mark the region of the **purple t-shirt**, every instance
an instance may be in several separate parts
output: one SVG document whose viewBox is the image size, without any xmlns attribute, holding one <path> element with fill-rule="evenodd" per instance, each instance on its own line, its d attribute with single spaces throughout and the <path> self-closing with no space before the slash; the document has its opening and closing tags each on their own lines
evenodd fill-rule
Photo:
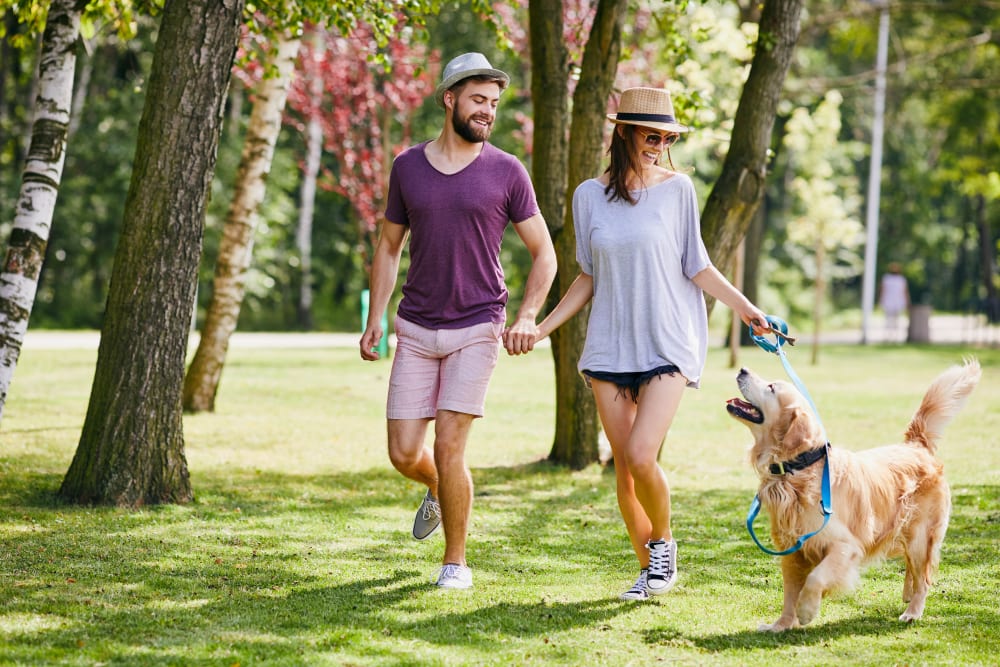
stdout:
<svg viewBox="0 0 1000 667">
<path fill-rule="evenodd" d="M 508 294 L 500 261 L 500 249 L 504 230 L 509 222 L 520 223 L 540 212 L 527 171 L 519 159 L 485 142 L 480 155 L 461 171 L 448 175 L 437 171 L 425 157 L 425 142 L 403 151 L 395 160 L 391 169 L 385 217 L 389 222 L 410 226 L 410 264 L 402 290 L 403 297 L 398 308 L 398 316 L 429 329 L 457 329 L 488 322 L 504 322 Z"/>
</svg>

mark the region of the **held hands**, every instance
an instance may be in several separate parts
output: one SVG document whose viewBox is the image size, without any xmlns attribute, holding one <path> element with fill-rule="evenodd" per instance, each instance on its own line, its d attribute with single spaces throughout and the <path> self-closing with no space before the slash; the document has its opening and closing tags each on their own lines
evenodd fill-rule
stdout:
<svg viewBox="0 0 1000 667">
<path fill-rule="evenodd" d="M 522 319 L 514 322 L 511 326 L 506 328 L 502 335 L 503 344 L 509 355 L 513 356 L 527 353 L 533 350 L 535 344 L 541 337 L 537 326 L 533 320 L 526 319 Z"/>
</svg>

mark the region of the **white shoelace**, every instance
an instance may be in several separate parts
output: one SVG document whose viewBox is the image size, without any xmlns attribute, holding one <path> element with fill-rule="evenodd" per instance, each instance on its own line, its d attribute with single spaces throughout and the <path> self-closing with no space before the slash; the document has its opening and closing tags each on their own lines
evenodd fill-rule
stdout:
<svg viewBox="0 0 1000 667">
<path fill-rule="evenodd" d="M 426 497 L 423 507 L 422 519 L 426 521 L 430 520 L 433 518 L 440 518 L 441 516 L 440 506 L 439 502 Z"/>
<path fill-rule="evenodd" d="M 458 578 L 462 571 L 462 566 L 455 564 L 447 564 L 442 567 L 441 578 Z"/>
<path fill-rule="evenodd" d="M 656 574 L 659 578 L 670 579 L 669 575 L 672 569 L 671 564 L 671 551 L 669 542 L 665 542 L 662 548 L 654 548 L 649 545 L 649 568 L 651 572 Z"/>
<path fill-rule="evenodd" d="M 632 587 L 621 595 L 621 599 L 634 600 L 639 600 L 648 599 L 649 595 L 646 589 L 647 573 L 646 569 L 641 570 L 638 578 Z"/>
</svg>

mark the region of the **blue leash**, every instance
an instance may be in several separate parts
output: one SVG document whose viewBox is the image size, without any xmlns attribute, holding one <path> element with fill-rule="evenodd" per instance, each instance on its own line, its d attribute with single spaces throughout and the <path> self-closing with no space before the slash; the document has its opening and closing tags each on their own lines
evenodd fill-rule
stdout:
<svg viewBox="0 0 1000 667">
<path fill-rule="evenodd" d="M 821 487 L 821 510 L 824 517 L 823 524 L 816 530 L 800 537 L 792 547 L 782 551 L 774 551 L 764 546 L 757 537 L 753 528 L 753 524 L 761 509 L 759 495 L 755 495 L 750 507 L 746 521 L 746 526 L 752 539 L 761 550 L 769 555 L 782 556 L 793 553 L 801 549 L 806 541 L 824 529 L 827 525 L 832 514 L 831 489 L 829 466 L 829 451 L 830 445 L 816 406 L 801 380 L 793 370 L 782 348 L 788 338 L 788 324 L 779 318 L 768 316 L 767 320 L 775 336 L 773 343 L 764 336 L 759 336 L 750 330 L 750 338 L 764 350 L 778 355 L 786 372 L 798 389 L 805 397 L 819 422 L 823 438 L 826 442 Z"/>
</svg>

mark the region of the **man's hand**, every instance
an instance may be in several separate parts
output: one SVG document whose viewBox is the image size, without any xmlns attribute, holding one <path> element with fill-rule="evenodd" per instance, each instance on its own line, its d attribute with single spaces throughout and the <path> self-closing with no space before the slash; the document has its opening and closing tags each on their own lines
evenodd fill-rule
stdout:
<svg viewBox="0 0 1000 667">
<path fill-rule="evenodd" d="M 372 325 L 367 328 L 360 339 L 360 353 L 363 360 L 373 361 L 378 360 L 380 356 L 377 351 L 380 342 L 384 333 L 379 325 Z"/>
<path fill-rule="evenodd" d="M 538 338 L 538 328 L 533 320 L 522 319 L 514 322 L 511 326 L 504 330 L 502 335 L 503 343 L 509 355 L 513 356 L 527 353 L 533 350 L 535 343 Z"/>
</svg>

